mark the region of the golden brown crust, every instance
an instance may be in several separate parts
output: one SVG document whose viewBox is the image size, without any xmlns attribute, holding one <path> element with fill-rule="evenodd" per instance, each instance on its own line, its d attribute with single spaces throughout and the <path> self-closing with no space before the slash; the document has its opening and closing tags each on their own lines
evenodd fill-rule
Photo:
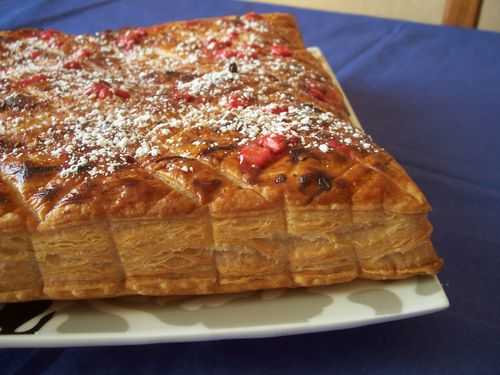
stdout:
<svg viewBox="0 0 500 375">
<path fill-rule="evenodd" d="M 340 89 L 335 85 L 323 63 L 305 49 L 294 18 L 286 14 L 249 15 L 173 23 L 141 29 L 128 29 L 76 37 L 53 31 L 21 30 L 0 33 L 0 231 L 8 244 L 15 235 L 28 240 L 13 255 L 0 252 L 0 261 L 14 269 L 33 269 L 28 284 L 8 281 L 12 271 L 0 273 L 0 300 L 91 298 L 127 294 L 191 294 L 229 292 L 251 289 L 316 285 L 347 281 L 357 277 L 394 278 L 437 272 L 441 262 L 427 242 L 432 228 L 426 218 L 431 205 L 401 166 L 354 124 Z M 416 261 L 415 253 L 426 253 L 426 262 Z"/>
</svg>

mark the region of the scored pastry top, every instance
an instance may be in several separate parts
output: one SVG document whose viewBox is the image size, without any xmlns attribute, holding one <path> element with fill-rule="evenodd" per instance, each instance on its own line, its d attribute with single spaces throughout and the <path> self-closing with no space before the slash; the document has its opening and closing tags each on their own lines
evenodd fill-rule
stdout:
<svg viewBox="0 0 500 375">
<path fill-rule="evenodd" d="M 34 221 L 48 228 L 107 217 L 115 219 L 161 217 L 185 214 L 208 208 L 214 213 L 232 213 L 277 207 L 285 201 L 292 206 L 368 209 L 381 208 L 410 213 L 425 213 L 429 208 L 424 196 L 396 162 L 363 131 L 353 126 L 342 95 L 320 63 L 305 49 L 294 19 L 289 14 L 244 15 L 173 23 L 156 26 L 73 36 L 58 31 L 26 29 L 0 33 L 0 169 L 2 176 L 0 195 L 7 190 Z"/>
</svg>

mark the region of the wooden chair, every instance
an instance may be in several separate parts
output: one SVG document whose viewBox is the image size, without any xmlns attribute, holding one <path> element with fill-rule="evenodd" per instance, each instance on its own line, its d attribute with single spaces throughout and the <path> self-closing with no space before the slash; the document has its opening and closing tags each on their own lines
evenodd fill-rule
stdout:
<svg viewBox="0 0 500 375">
<path fill-rule="evenodd" d="M 476 28 L 478 23 L 481 5 L 482 5 L 482 0 L 447 0 L 445 6 L 442 23 L 446 25 L 463 27 Z"/>
</svg>

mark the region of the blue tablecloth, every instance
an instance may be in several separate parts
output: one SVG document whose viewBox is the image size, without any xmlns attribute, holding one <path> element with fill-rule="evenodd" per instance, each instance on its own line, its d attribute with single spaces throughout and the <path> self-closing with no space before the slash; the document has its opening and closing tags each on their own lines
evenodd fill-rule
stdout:
<svg viewBox="0 0 500 375">
<path fill-rule="evenodd" d="M 205 373 L 240 374 L 246 373 L 307 374 L 331 373 L 408 374 L 500 374 L 500 38 L 500 34 L 463 30 L 339 14 L 228 1 L 161 1 L 77 0 L 65 1 L 3 0 L 0 4 L 0 29 L 26 26 L 51 27 L 77 33 L 134 25 L 145 25 L 180 19 L 240 13 L 248 11 L 289 11 L 297 16 L 307 44 L 321 47 L 336 72 L 362 123 L 369 133 L 397 157 L 427 194 L 434 208 L 431 218 L 435 226 L 434 241 L 439 253 L 446 259 L 446 266 L 440 277 L 451 300 L 451 308 L 445 312 L 418 318 L 349 330 L 282 338 L 124 347 L 18 350 L 0 351 L 0 372 L 5 373 L 97 373 L 136 373 L 169 372 L 183 374 Z"/>
</svg>

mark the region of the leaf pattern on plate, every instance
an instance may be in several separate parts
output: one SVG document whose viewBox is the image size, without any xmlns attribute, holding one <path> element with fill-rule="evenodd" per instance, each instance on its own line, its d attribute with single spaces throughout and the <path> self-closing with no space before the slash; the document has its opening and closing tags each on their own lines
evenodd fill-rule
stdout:
<svg viewBox="0 0 500 375">
<path fill-rule="evenodd" d="M 65 334 L 72 333 L 95 333 L 118 332 L 127 332 L 129 329 L 129 324 L 124 318 L 118 315 L 96 309 L 91 302 L 78 302 L 57 313 L 68 314 L 68 319 L 57 327 L 57 332 Z"/>
<path fill-rule="evenodd" d="M 54 312 L 43 315 L 50 307 L 53 303 L 50 301 L 31 301 L 33 302 L 9 303 L 3 305 L 2 309 L 0 309 L 0 335 L 17 334 L 33 334 L 39 331 L 53 316 Z M 38 317 L 39 319 L 36 324 L 32 328 L 18 332 L 17 329 L 30 320 Z"/>
<path fill-rule="evenodd" d="M 389 290 L 381 289 L 369 289 L 352 293 L 348 297 L 349 300 L 355 303 L 367 306 L 373 309 L 376 315 L 395 314 L 401 313 L 402 311 L 403 304 L 399 296 Z"/>
<path fill-rule="evenodd" d="M 258 293 L 247 293 L 240 295 L 232 295 L 229 303 L 226 296 L 225 302 L 216 296 L 196 297 L 194 303 L 189 301 L 169 304 L 162 306 L 147 304 L 125 304 L 121 301 L 115 299 L 112 303 L 122 307 L 146 311 L 154 316 L 165 324 L 177 326 L 189 326 L 200 324 L 210 328 L 224 328 L 260 326 L 306 322 L 322 312 L 325 307 L 333 304 L 333 297 L 324 295 L 307 293 L 300 290 L 291 290 L 276 298 L 265 299 Z"/>
<path fill-rule="evenodd" d="M 441 289 L 439 285 L 433 277 L 423 276 L 419 277 L 417 277 L 417 282 L 415 290 L 418 295 L 423 296 L 429 296 L 439 292 Z"/>
<path fill-rule="evenodd" d="M 133 336 L 145 339 L 153 332 L 169 341 L 169 337 L 194 337 L 217 338 L 221 331 L 237 337 L 248 337 L 256 329 L 271 336 L 285 333 L 294 328 L 306 333 L 310 327 L 326 326 L 330 329 L 341 328 L 355 320 L 367 324 L 377 317 L 387 320 L 392 320 L 412 309 L 418 312 L 446 308 L 448 301 L 437 278 L 421 277 L 412 279 L 389 282 L 377 282 L 361 280 L 350 283 L 321 287 L 273 290 L 224 295 L 155 297 L 135 296 L 85 301 L 39 301 L 24 303 L 0 304 L 0 345 L 11 336 L 23 337 L 24 346 L 35 346 L 49 336 L 54 340 L 75 337 L 85 333 L 85 344 L 94 345 L 127 332 L 134 336 L 123 335 L 123 343 L 134 343 Z"/>
</svg>

